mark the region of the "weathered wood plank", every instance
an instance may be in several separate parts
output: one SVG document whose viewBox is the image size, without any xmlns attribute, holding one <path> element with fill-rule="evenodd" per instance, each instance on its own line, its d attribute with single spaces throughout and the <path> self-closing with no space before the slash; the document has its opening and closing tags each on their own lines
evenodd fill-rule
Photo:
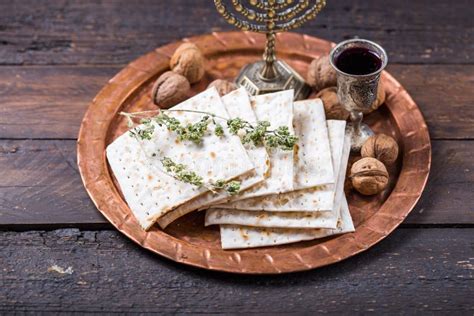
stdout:
<svg viewBox="0 0 474 316">
<path fill-rule="evenodd" d="M 427 186 L 421 198 L 416 207 L 404 222 L 406 224 L 432 224 L 455 223 L 474 224 L 474 198 L 473 194 L 474 182 L 474 173 L 472 161 L 472 157 L 474 153 L 474 142 L 470 141 L 432 141 L 432 163 L 431 170 Z"/>
<path fill-rule="evenodd" d="M 12 2 L 6 1 L 0 3 L 0 64 L 123 64 L 156 47 L 183 37 L 207 33 L 217 30 L 235 30 L 217 14 L 212 2 L 207 1 L 177 0 L 171 2 L 150 0 L 140 1 L 119 0 L 115 1 L 40 1 L 25 0 Z M 297 31 L 335 41 L 339 41 L 356 35 L 374 40 L 385 46 L 392 62 L 415 63 L 472 63 L 474 59 L 474 32 L 470 0 L 446 1 L 442 0 L 396 1 L 363 0 L 351 1 L 330 1 L 316 20 L 306 24 Z"/>
<path fill-rule="evenodd" d="M 76 138 L 83 115 L 88 105 L 100 89 L 121 67 L 74 66 L 14 67 L 0 67 L 0 138 Z M 390 65 L 388 70 L 406 87 L 423 112 L 430 128 L 431 137 L 435 139 L 474 139 L 474 112 L 472 108 L 474 101 L 474 91 L 471 87 L 474 83 L 474 65 L 439 65 Z"/>
<path fill-rule="evenodd" d="M 36 231 L 20 233 L 0 232 L 0 256 L 2 263 L 0 274 L 0 312 L 119 312 L 152 313 L 253 313 L 321 313 L 342 314 L 375 312 L 379 314 L 411 314 L 440 312 L 445 313 L 468 314 L 474 311 L 472 277 L 474 260 L 473 243 L 474 229 L 400 229 L 372 249 L 355 257 L 331 266 L 302 273 L 277 276 L 248 276 L 232 275 L 200 270 L 173 263 L 141 249 L 118 233 L 110 231 L 82 231 L 70 229 L 46 232 Z M 58 268 L 65 272 L 58 273 Z"/>
<path fill-rule="evenodd" d="M 79 130 L 83 115 L 89 104 L 101 88 L 121 68 L 113 67 L 54 67 L 0 67 L 0 138 L 76 138 Z"/>
<path fill-rule="evenodd" d="M 69 226 L 86 228 L 109 227 L 106 221 L 95 208 L 84 189 L 76 167 L 75 141 L 37 141 L 25 140 L 21 141 L 3 140 L 0 144 L 0 169 L 2 173 L 0 180 L 0 229 L 38 229 Z M 418 205 L 405 222 L 409 224 L 474 224 L 474 199 L 472 195 L 472 188 L 474 184 L 474 175 L 471 162 L 474 151 L 474 141 L 434 141 L 433 166 L 428 186 Z"/>
<path fill-rule="evenodd" d="M 0 222 L 26 227 L 30 225 L 39 224 L 49 226 L 61 223 L 67 224 L 84 223 L 92 224 L 99 223 L 105 223 L 105 219 L 98 212 L 84 189 L 77 167 L 76 158 L 75 141 L 0 141 L 0 168 L 2 175 L 0 179 Z"/>
<path fill-rule="evenodd" d="M 388 70 L 404 86 L 420 108 L 428 125 L 431 139 L 474 139 L 474 113 L 473 109 L 474 101 L 474 91 L 472 87 L 474 83 L 474 66 L 461 65 L 451 66 L 427 66 L 389 65 Z"/>
</svg>

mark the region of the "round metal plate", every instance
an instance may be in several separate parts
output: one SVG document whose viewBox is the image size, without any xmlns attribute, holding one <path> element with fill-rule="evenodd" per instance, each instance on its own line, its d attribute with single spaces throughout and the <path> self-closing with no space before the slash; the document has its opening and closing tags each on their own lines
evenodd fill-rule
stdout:
<svg viewBox="0 0 474 316">
<path fill-rule="evenodd" d="M 416 204 L 424 188 L 429 174 L 431 158 L 431 146 L 427 127 L 420 110 L 402 86 L 385 71 L 381 76 L 387 94 L 386 104 L 366 117 L 365 121 L 377 132 L 382 132 L 394 136 L 401 148 L 401 154 L 396 164 L 390 168 L 390 186 L 382 193 L 373 197 L 364 197 L 356 193 L 347 186 L 346 191 L 356 229 L 354 233 L 287 245 L 243 250 L 221 250 L 217 227 L 204 228 L 202 212 L 195 212 L 175 222 L 164 231 L 156 227 L 147 232 L 141 229 L 128 208 L 108 167 L 105 155 L 105 147 L 127 129 L 125 120 L 116 113 L 123 111 L 136 111 L 156 108 L 150 100 L 150 90 L 154 80 L 168 68 L 169 59 L 176 48 L 184 41 L 193 42 L 202 50 L 207 59 L 205 79 L 193 86 L 191 95 L 204 90 L 209 82 L 217 78 L 234 78 L 245 64 L 259 60 L 264 46 L 264 36 L 258 34 L 241 32 L 227 32 L 193 37 L 161 47 L 133 61 L 108 82 L 94 99 L 84 117 L 78 137 L 78 165 L 86 189 L 98 209 L 118 230 L 143 247 L 172 260 L 203 268 L 238 273 L 264 274 L 292 272 L 312 269 L 340 261 L 367 249 L 383 239 L 400 224 Z M 329 52 L 333 43 L 316 38 L 294 33 L 282 33 L 277 36 L 277 55 L 302 75 L 306 74 L 307 67 L 313 58 Z"/>
</svg>

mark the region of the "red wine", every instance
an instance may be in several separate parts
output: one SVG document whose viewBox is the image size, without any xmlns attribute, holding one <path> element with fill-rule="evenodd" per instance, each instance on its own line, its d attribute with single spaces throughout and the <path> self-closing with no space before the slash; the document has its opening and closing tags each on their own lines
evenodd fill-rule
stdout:
<svg viewBox="0 0 474 316">
<path fill-rule="evenodd" d="M 366 75 L 375 72 L 380 69 L 382 65 L 382 61 L 380 57 L 373 51 L 363 47 L 353 47 L 342 51 L 336 59 L 335 64 L 338 69 L 348 74 L 355 75 Z"/>
</svg>

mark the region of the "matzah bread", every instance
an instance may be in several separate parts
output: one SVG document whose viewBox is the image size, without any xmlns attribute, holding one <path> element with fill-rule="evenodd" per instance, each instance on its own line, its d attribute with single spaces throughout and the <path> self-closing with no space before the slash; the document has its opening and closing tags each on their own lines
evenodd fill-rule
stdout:
<svg viewBox="0 0 474 316">
<path fill-rule="evenodd" d="M 194 198 L 207 191 L 204 187 L 199 188 L 190 184 L 177 180 L 163 171 L 161 161 L 163 157 L 170 157 L 174 162 L 184 164 L 191 170 L 203 177 L 204 181 L 229 180 L 252 171 L 254 167 L 240 141 L 239 137 L 227 134 L 223 137 L 215 136 L 211 123 L 208 134 L 203 139 L 201 144 L 179 141 L 175 132 L 168 131 L 166 127 L 155 125 L 151 140 L 137 140 L 127 132 L 118 138 L 108 146 L 106 152 L 109 164 L 118 182 L 127 203 L 140 224 L 144 229 L 148 229 L 156 220 L 170 210 Z M 213 88 L 205 91 L 187 100 L 173 108 L 180 110 L 194 110 L 210 112 L 220 116 L 228 117 L 217 91 Z M 177 111 L 168 115 L 178 118 L 182 124 L 194 123 L 202 119 L 202 114 Z"/>
<path fill-rule="evenodd" d="M 341 205 L 345 197 L 344 189 L 345 179 L 347 171 L 348 162 L 350 154 L 351 148 L 351 139 L 349 135 L 345 133 L 344 138 L 344 145 L 343 149 L 341 162 L 340 169 L 336 183 L 335 195 L 334 202 L 334 206 L 335 214 L 339 219 L 340 217 Z"/>
<path fill-rule="evenodd" d="M 246 198 L 291 191 L 293 190 L 293 160 L 294 151 L 287 151 L 277 148 L 268 151 L 270 159 L 270 173 L 263 183 L 243 192 L 237 196 L 232 198 L 232 200 L 238 200 Z M 286 90 L 284 91 L 256 96 L 251 98 L 251 104 L 258 121 L 266 121 L 270 122 L 269 130 L 274 130 L 282 126 L 287 126 L 291 134 L 294 134 L 293 123 L 293 90 Z"/>
<path fill-rule="evenodd" d="M 343 187 L 349 152 L 346 144 L 343 148 L 337 144 L 344 144 L 344 133 L 335 133 L 340 137 L 339 139 L 333 138 L 331 145 L 331 154 L 335 157 L 334 166 L 342 166 L 334 172 L 338 174 L 338 178 L 335 195 L 333 193 L 334 206 L 331 212 L 280 212 L 258 211 L 220 209 L 210 209 L 206 211 L 205 225 L 226 224 L 260 227 L 302 228 L 335 228 L 339 217 L 340 202 L 343 192 Z M 338 124 L 334 122 L 328 122 L 333 125 L 344 128 L 344 124 Z"/>
<path fill-rule="evenodd" d="M 342 233 L 350 232 L 354 231 L 354 227 L 345 195 L 342 192 L 340 200 L 339 220 L 336 229 L 309 229 L 287 228 L 268 228 L 232 225 L 221 225 L 220 229 L 221 239 L 221 244 L 223 249 L 251 248 L 255 247 L 270 246 L 320 238 Z M 350 137 L 344 137 L 344 141 L 343 160 L 347 161 L 350 153 Z M 343 162 L 343 168 L 347 168 L 347 162 Z"/>
<path fill-rule="evenodd" d="M 208 226 L 218 224 L 226 224 L 247 226 L 260 227 L 300 228 L 336 228 L 338 220 L 337 216 L 331 212 L 279 212 L 257 211 L 230 210 L 220 209 L 212 209 L 207 211 L 206 210 L 205 225 Z"/>
<path fill-rule="evenodd" d="M 271 195 L 249 199 L 213 206 L 215 208 L 239 209 L 249 211 L 261 211 L 263 210 L 275 212 L 299 212 L 332 211 L 334 207 L 335 184 L 330 184 L 324 186 L 290 192 L 277 195 Z M 343 149 L 346 122 L 338 120 L 328 120 L 327 124 L 329 140 L 332 156 L 332 162 L 331 166 L 333 166 L 336 174 L 340 167 L 341 157 Z"/>
<path fill-rule="evenodd" d="M 230 225 L 221 225 L 220 229 L 221 241 L 221 245 L 223 249 L 237 249 L 250 248 L 279 245 L 320 238 L 343 233 L 353 232 L 354 228 L 346 198 L 343 196 L 341 208 L 341 219 L 336 229 L 302 229 L 280 228 L 268 228 L 250 227 Z"/>
<path fill-rule="evenodd" d="M 310 188 L 335 182 L 335 177 L 330 146 L 330 142 L 323 104 L 321 99 L 310 99 L 308 100 L 298 101 L 294 103 L 294 117 L 293 122 L 296 136 L 299 138 L 295 162 L 294 181 L 295 179 L 294 188 L 296 190 Z"/>
<path fill-rule="evenodd" d="M 217 203 L 224 202 L 231 198 L 226 192 L 211 193 L 213 192 L 207 192 L 167 213 L 156 221 L 163 229 L 177 219 L 195 210 Z M 250 143 L 244 145 L 248 155 L 255 167 L 254 171 L 248 174 L 239 177 L 237 180 L 241 181 L 241 191 L 248 189 L 263 181 L 270 168 L 270 163 L 268 154 L 264 146 L 257 147 Z M 239 117 L 252 124 L 256 124 L 257 120 L 250 104 L 250 100 L 245 88 L 242 87 L 222 97 L 222 101 L 230 118 L 234 118 Z"/>
</svg>

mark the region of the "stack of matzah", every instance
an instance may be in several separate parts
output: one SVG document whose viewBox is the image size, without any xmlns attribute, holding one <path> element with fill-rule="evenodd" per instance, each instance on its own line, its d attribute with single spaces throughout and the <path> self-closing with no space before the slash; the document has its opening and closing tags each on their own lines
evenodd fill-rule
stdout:
<svg viewBox="0 0 474 316">
<path fill-rule="evenodd" d="M 259 247 L 282 244 L 324 237 L 354 230 L 343 188 L 350 147 L 349 139 L 345 135 L 345 121 L 326 121 L 322 102 L 318 99 L 293 102 L 293 91 L 289 90 L 250 98 L 243 87 L 220 98 L 215 89 L 209 89 L 176 106 L 170 114 L 185 124 L 200 121 L 202 114 L 185 111 L 190 110 L 212 113 L 221 118 L 240 118 L 254 125 L 259 121 L 268 121 L 272 130 L 285 126 L 299 138 L 293 151 L 241 143 L 239 136 L 230 134 L 226 129 L 223 138 L 212 133 L 213 125 L 200 144 L 178 141 L 176 133 L 156 124 L 150 140 L 139 140 L 126 133 L 113 142 L 107 149 L 107 158 L 130 209 L 144 229 L 148 229 L 156 222 L 163 228 L 186 213 L 206 209 L 205 225 L 220 225 L 221 243 L 224 249 Z M 222 191 L 214 192 L 178 180 L 163 171 L 160 161 L 164 157 L 169 157 L 181 164 L 185 165 L 208 181 L 235 179 L 241 183 L 240 193 L 232 196 Z"/>
</svg>

